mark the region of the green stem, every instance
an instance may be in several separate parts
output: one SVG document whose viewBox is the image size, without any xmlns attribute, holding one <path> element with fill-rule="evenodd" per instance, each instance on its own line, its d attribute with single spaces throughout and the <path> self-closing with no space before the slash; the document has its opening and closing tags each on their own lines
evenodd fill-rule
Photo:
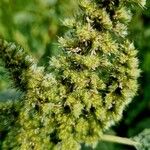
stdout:
<svg viewBox="0 0 150 150">
<path fill-rule="evenodd" d="M 133 146 L 140 145 L 140 143 L 132 140 L 132 139 L 121 137 L 116 136 L 112 135 L 103 135 L 102 140 L 103 141 L 112 142 L 122 144 Z"/>
</svg>

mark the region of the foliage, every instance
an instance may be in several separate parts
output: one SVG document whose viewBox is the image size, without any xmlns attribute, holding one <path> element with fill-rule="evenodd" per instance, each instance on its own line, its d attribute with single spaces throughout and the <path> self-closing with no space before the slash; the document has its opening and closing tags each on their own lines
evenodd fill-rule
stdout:
<svg viewBox="0 0 150 150">
<path fill-rule="evenodd" d="M 136 146 L 137 150 L 150 150 L 150 129 L 145 129 L 144 131 L 137 136 L 133 138 L 134 140 L 140 142 L 138 143 L 142 143 Z"/>
<path fill-rule="evenodd" d="M 36 57 L 40 57 L 46 53 L 47 53 L 47 55 L 52 52 L 50 44 L 53 42 L 53 45 L 56 41 L 58 35 L 62 35 L 62 33 L 64 33 L 63 27 L 61 21 L 64 17 L 68 17 L 75 11 L 73 11 L 75 7 L 75 3 L 70 1 L 64 0 L 63 1 L 59 0 L 45 0 L 47 1 L 39 0 L 31 0 L 33 1 L 27 0 L 25 1 L 15 0 L 15 2 L 12 0 L 1 0 L 0 5 L 0 20 L 1 18 L 0 27 L 0 35 L 5 39 L 16 42 L 26 49 L 26 50 L 35 52 Z M 45 52 L 47 51 L 47 46 L 49 46 L 48 49 L 49 52 Z M 67 6 L 69 5 L 70 7 Z"/>
</svg>

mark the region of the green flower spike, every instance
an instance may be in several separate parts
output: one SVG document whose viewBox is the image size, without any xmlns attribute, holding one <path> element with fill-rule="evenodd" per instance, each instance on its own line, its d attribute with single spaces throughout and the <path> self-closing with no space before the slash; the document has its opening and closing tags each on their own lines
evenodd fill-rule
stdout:
<svg viewBox="0 0 150 150">
<path fill-rule="evenodd" d="M 137 3 L 140 5 L 144 6 L 144 1 L 134 0 L 80 0 L 79 4 L 80 8 L 80 13 L 76 18 L 66 20 L 65 23 L 70 29 L 64 38 L 60 38 L 60 44 L 63 50 L 63 55 L 51 58 L 49 72 L 45 71 L 43 67 L 38 67 L 34 60 L 29 56 L 20 48 L 11 43 L 8 43 L 2 40 L 0 42 L 0 57 L 2 58 L 11 74 L 16 86 L 20 88 L 24 93 L 21 103 L 21 107 L 17 111 L 18 115 L 15 115 L 16 118 L 10 126 L 9 130 L 2 139 L 1 144 L 2 149 L 25 150 L 79 150 L 81 143 L 91 144 L 95 144 L 102 139 L 104 132 L 122 118 L 122 112 L 135 95 L 138 87 L 137 78 L 139 77 L 140 71 L 138 67 L 137 51 L 134 46 L 127 38 L 128 33 L 127 28 L 128 23 L 131 19 L 131 14 L 130 7 Z"/>
</svg>

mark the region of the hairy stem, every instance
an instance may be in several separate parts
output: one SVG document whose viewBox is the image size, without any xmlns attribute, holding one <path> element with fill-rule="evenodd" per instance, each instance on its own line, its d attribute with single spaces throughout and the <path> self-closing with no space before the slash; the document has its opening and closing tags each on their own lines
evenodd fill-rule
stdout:
<svg viewBox="0 0 150 150">
<path fill-rule="evenodd" d="M 116 143 L 127 145 L 133 146 L 140 145 L 140 143 L 128 138 L 121 137 L 112 135 L 103 135 L 102 137 L 102 141 L 104 141 Z"/>
</svg>

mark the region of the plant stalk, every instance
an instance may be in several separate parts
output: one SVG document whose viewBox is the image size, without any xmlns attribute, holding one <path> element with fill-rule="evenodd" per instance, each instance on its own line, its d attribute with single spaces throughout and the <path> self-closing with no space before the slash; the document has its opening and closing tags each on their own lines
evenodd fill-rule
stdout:
<svg viewBox="0 0 150 150">
<path fill-rule="evenodd" d="M 128 138 L 121 137 L 112 135 L 103 135 L 102 140 L 103 141 L 117 143 L 127 145 L 133 146 L 140 145 L 140 143 Z"/>
</svg>

